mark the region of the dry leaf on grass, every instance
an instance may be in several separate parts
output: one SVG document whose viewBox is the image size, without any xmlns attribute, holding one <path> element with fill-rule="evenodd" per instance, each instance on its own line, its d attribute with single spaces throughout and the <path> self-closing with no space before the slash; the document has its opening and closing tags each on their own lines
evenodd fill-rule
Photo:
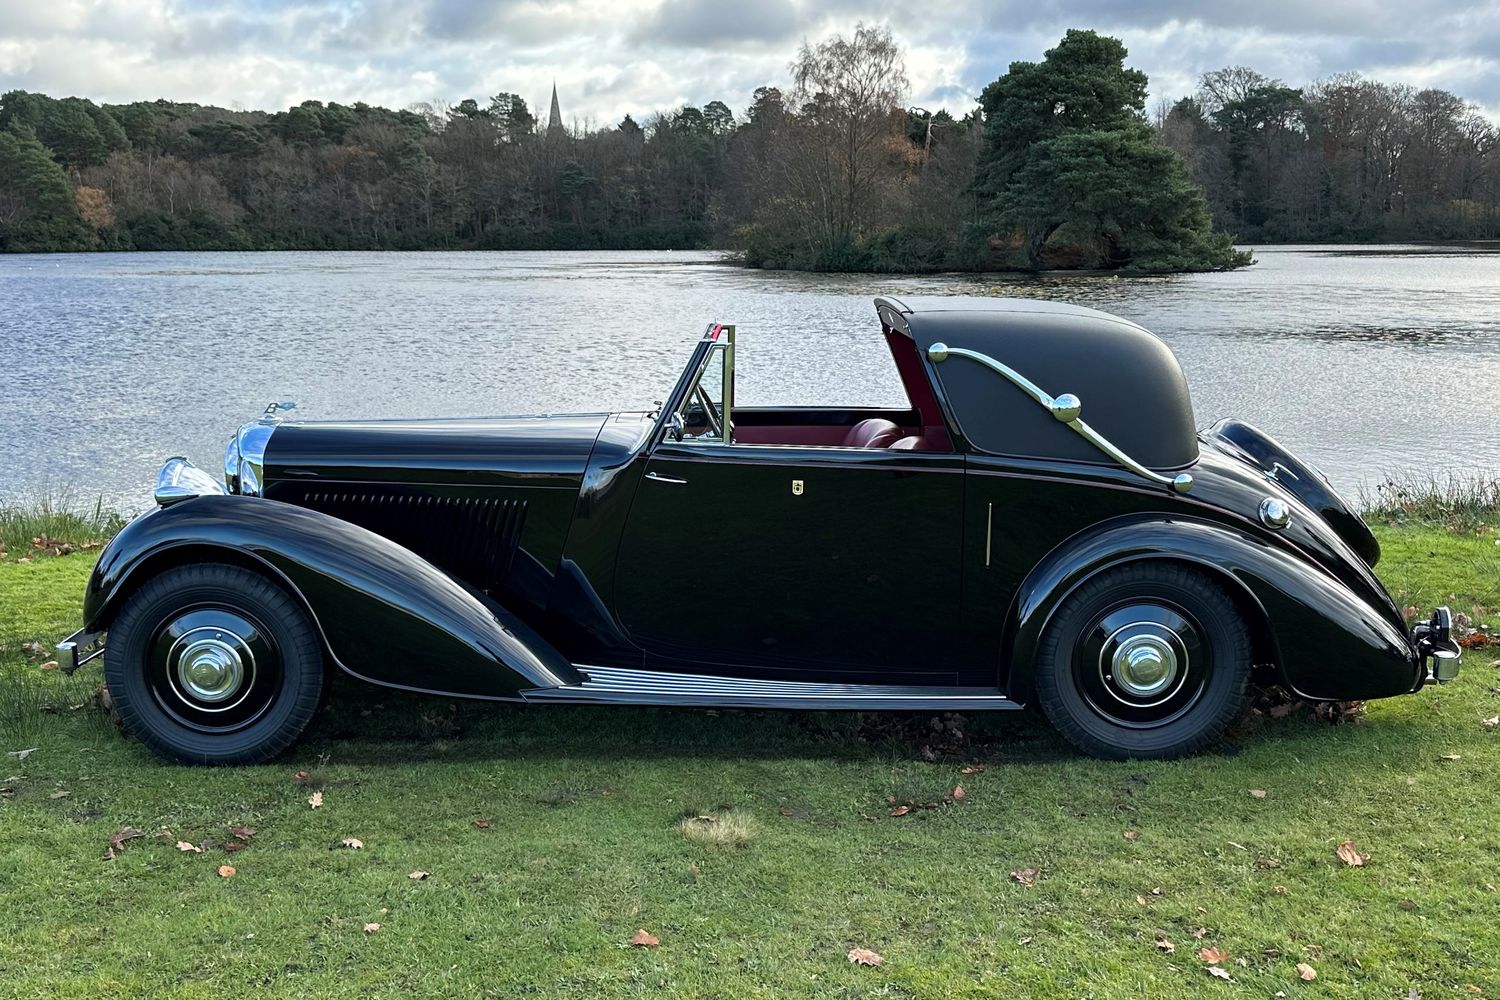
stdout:
<svg viewBox="0 0 1500 1000">
<path fill-rule="evenodd" d="M 628 943 L 632 946 L 645 948 L 656 947 L 660 944 L 660 940 L 644 929 L 637 929 L 631 937 Z"/>
<path fill-rule="evenodd" d="M 957 802 L 961 802 L 966 800 L 967 794 L 964 788 L 960 785 L 956 785 L 950 793 L 951 800 Z"/>
<path fill-rule="evenodd" d="M 176 844 L 177 849 L 182 852 L 203 853 L 202 848 L 189 842 L 179 840 Z"/>
<path fill-rule="evenodd" d="M 492 823 L 488 820 L 481 819 L 473 822 L 473 826 L 478 829 L 489 829 Z"/>
<path fill-rule="evenodd" d="M 910 806 L 902 805 L 891 810 L 889 816 L 896 817 L 905 816 L 911 812 Z"/>
<path fill-rule="evenodd" d="M 701 878 L 701 872 L 696 863 L 690 863 L 689 869 L 691 874 L 695 881 L 700 880 Z"/>
<path fill-rule="evenodd" d="M 1207 970 L 1211 975 L 1229 982 L 1234 982 L 1228 971 L 1218 966 L 1212 966 Z"/>
<path fill-rule="evenodd" d="M 109 838 L 109 846 L 116 850 L 121 849 L 125 841 L 145 836 L 142 830 L 128 826 L 123 828 Z"/>
<path fill-rule="evenodd" d="M 961 773 L 968 775 L 983 773 L 985 769 L 984 765 L 969 765 L 961 768 Z"/>
<path fill-rule="evenodd" d="M 1482 727 L 1487 730 L 1491 730 L 1500 727 L 1500 715 L 1481 720 Z"/>
<path fill-rule="evenodd" d="M 21 750 L 8 752 L 8 755 L 16 758 L 21 761 L 26 760 L 30 755 L 38 750 L 38 746 Z"/>
<path fill-rule="evenodd" d="M 1347 865 L 1353 867 L 1364 866 L 1369 859 L 1369 854 L 1360 853 L 1353 840 L 1346 840 L 1338 845 L 1336 852 L 1337 856 Z"/>
<path fill-rule="evenodd" d="M 1124 839 L 1132 842 L 1137 841 L 1140 835 L 1138 831 L 1132 830 L 1126 830 L 1123 834 Z"/>
<path fill-rule="evenodd" d="M 1149 902 L 1145 896 L 1141 895 L 1137 895 L 1135 899 L 1138 905 L 1142 906 L 1146 906 Z"/>
<path fill-rule="evenodd" d="M 308 783 L 310 779 L 309 772 L 305 771 L 296 771 L 291 779 L 294 784 L 304 785 Z"/>
<path fill-rule="evenodd" d="M 343 837 L 340 842 L 340 846 L 347 848 L 356 850 L 363 849 L 364 845 L 363 841 L 353 837 Z"/>
<path fill-rule="evenodd" d="M 883 962 L 883 958 L 880 954 L 868 949 L 855 947 L 849 950 L 847 956 L 850 963 L 874 967 L 880 966 Z"/>
<path fill-rule="evenodd" d="M 221 878 L 229 878 L 236 875 L 236 870 L 233 866 L 227 865 L 223 865 L 218 868 L 217 873 Z"/>
<path fill-rule="evenodd" d="M 1206 947 L 1199 950 L 1198 957 L 1204 962 L 1210 964 L 1218 964 L 1228 960 L 1230 956 L 1228 952 L 1216 947 Z"/>
<path fill-rule="evenodd" d="M 1039 870 L 1034 868 L 1026 868 L 1010 872 L 1010 877 L 1022 885 L 1028 887 L 1034 885 L 1038 879 L 1040 874 Z"/>
<path fill-rule="evenodd" d="M 382 925 L 377 922 L 370 922 L 363 925 L 363 932 L 369 934 L 377 932 L 381 929 Z"/>
<path fill-rule="evenodd" d="M 314 791 L 307 801 L 310 807 L 314 809 L 319 808 L 323 805 L 324 799 L 322 791 Z"/>
<path fill-rule="evenodd" d="M 1446 754 L 1440 755 L 1439 759 L 1446 761 L 1456 761 L 1462 759 L 1460 754 L 1453 753 L 1451 754 Z"/>
<path fill-rule="evenodd" d="M 415 870 L 409 873 L 408 878 L 414 881 L 419 881 L 427 879 L 430 873 L 423 870 Z"/>
<path fill-rule="evenodd" d="M 238 825 L 231 828 L 230 832 L 233 837 L 242 841 L 247 841 L 257 832 L 252 828 L 242 825 Z"/>
<path fill-rule="evenodd" d="M 56 800 L 68 797 L 70 793 L 68 790 L 59 790 L 49 794 L 49 799 Z"/>
<path fill-rule="evenodd" d="M 230 853 L 241 851 L 246 849 L 247 845 L 243 843 L 231 841 L 225 844 L 225 850 Z"/>
<path fill-rule="evenodd" d="M 1158 938 L 1155 942 L 1155 947 L 1159 950 L 1167 954 L 1173 954 L 1175 951 L 1175 945 L 1169 940 Z"/>
<path fill-rule="evenodd" d="M 1248 794 L 1257 799 L 1265 799 L 1268 793 L 1263 789 L 1251 789 Z"/>
<path fill-rule="evenodd" d="M 1207 929 L 1201 926 L 1192 931 L 1192 937 L 1197 940 L 1202 940 L 1207 934 Z"/>
<path fill-rule="evenodd" d="M 53 660 L 42 663 L 38 668 L 42 670 L 55 670 L 59 669 L 59 665 L 57 661 Z"/>
<path fill-rule="evenodd" d="M 1298 963 L 1296 967 L 1300 980 L 1311 982 L 1317 979 L 1317 972 L 1311 965 L 1304 963 Z"/>
</svg>

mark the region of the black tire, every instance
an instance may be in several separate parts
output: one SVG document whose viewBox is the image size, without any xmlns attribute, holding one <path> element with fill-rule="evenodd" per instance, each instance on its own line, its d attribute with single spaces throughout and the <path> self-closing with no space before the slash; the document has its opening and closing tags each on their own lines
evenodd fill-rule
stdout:
<svg viewBox="0 0 1500 1000">
<path fill-rule="evenodd" d="M 1106 759 L 1173 758 L 1194 754 L 1216 743 L 1243 706 L 1253 663 L 1251 637 L 1246 623 L 1226 589 L 1204 572 L 1176 563 L 1154 561 L 1120 566 L 1089 579 L 1064 600 L 1045 630 L 1039 649 L 1036 678 L 1039 700 L 1046 715 L 1063 737 L 1086 753 Z"/>
<path fill-rule="evenodd" d="M 234 565 L 204 563 L 172 568 L 151 579 L 131 594 L 110 627 L 105 652 L 105 681 L 125 728 L 160 756 L 176 762 L 215 765 L 260 763 L 277 755 L 298 739 L 317 711 L 325 685 L 322 645 L 307 615 L 284 589 L 258 573 Z"/>
</svg>

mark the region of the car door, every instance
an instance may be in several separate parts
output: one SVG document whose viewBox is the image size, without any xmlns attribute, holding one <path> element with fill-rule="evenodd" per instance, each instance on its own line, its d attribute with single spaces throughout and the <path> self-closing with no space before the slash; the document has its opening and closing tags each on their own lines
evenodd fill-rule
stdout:
<svg viewBox="0 0 1500 1000">
<path fill-rule="evenodd" d="M 616 613 L 635 642 L 663 669 L 887 683 L 953 683 L 960 591 L 964 477 L 961 455 L 869 449 L 768 446 L 665 438 L 648 455 L 622 540 L 616 574 Z"/>
</svg>

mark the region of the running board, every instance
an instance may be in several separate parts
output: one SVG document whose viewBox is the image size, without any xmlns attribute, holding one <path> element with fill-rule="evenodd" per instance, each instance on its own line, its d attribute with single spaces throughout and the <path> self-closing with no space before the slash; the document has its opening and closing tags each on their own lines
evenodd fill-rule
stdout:
<svg viewBox="0 0 1500 1000">
<path fill-rule="evenodd" d="M 521 696 L 528 702 L 569 702 L 585 704 L 615 704 L 812 709 L 944 711 L 1010 710 L 1024 707 L 1000 694 L 996 688 L 822 683 L 748 679 L 579 665 L 586 679 L 577 684 L 524 691 Z"/>
</svg>

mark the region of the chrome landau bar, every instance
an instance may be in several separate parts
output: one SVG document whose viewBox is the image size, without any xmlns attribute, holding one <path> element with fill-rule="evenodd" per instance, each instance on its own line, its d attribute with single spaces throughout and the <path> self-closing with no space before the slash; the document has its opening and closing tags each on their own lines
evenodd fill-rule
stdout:
<svg viewBox="0 0 1500 1000">
<path fill-rule="evenodd" d="M 1152 482 L 1169 487 L 1179 493 L 1189 493 L 1193 486 L 1193 477 L 1187 473 L 1180 473 L 1173 477 L 1164 476 L 1146 467 L 1129 456 L 1081 419 L 1081 401 L 1070 392 L 1053 397 L 1014 369 L 982 353 L 935 342 L 927 351 L 928 358 L 934 363 L 941 363 L 952 357 L 969 358 L 999 373 L 1049 411 L 1055 419 L 1069 427 L 1091 444 L 1126 469 Z"/>
</svg>

